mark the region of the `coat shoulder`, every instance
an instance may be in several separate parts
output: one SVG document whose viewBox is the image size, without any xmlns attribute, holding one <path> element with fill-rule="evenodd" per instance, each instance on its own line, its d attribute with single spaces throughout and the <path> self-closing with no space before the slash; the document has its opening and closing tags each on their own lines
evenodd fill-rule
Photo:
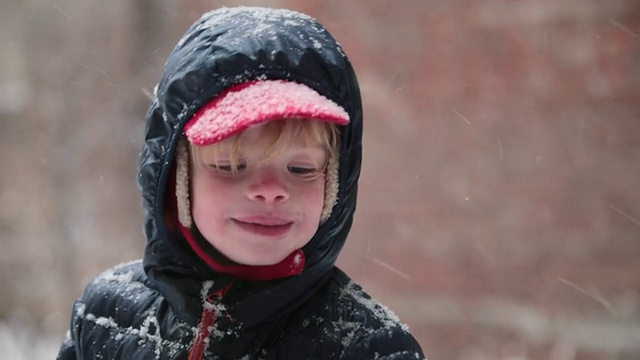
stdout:
<svg viewBox="0 0 640 360">
<path fill-rule="evenodd" d="M 424 355 L 420 346 L 410 332 L 409 327 L 390 309 L 374 298 L 358 284 L 339 270 L 336 275 L 337 295 L 337 307 L 336 312 L 340 315 L 334 326 L 344 336 L 342 342 L 346 346 L 343 350 L 346 358 L 369 358 L 394 360 L 405 359 L 423 359 Z"/>
<path fill-rule="evenodd" d="M 71 337 L 78 353 L 83 354 L 82 358 L 125 358 L 138 359 L 155 358 L 159 354 L 167 354 L 176 355 L 184 352 L 193 331 L 173 317 L 165 300 L 147 278 L 139 260 L 125 264 L 121 264 L 98 275 L 88 284 L 82 296 L 74 305 L 72 317 Z"/>
<path fill-rule="evenodd" d="M 362 358 L 381 359 L 423 359 L 424 355 L 417 341 L 411 334 L 408 327 L 387 307 L 375 299 L 361 287 L 340 270 L 336 269 L 329 282 L 295 317 L 298 324 L 291 327 L 301 329 L 297 334 L 298 338 L 312 339 L 313 344 L 300 346 L 309 350 L 315 349 L 315 354 L 307 354 L 309 358 L 314 358 L 319 352 L 337 359 L 358 359 Z"/>
<path fill-rule="evenodd" d="M 106 315 L 113 317 L 118 317 L 118 312 L 127 312 L 131 308 L 132 310 L 142 306 L 150 300 L 159 296 L 159 294 L 152 286 L 142 268 L 141 260 L 118 265 L 97 275 L 86 287 L 82 296 L 79 300 L 79 303 L 84 305 L 85 314 Z"/>
</svg>

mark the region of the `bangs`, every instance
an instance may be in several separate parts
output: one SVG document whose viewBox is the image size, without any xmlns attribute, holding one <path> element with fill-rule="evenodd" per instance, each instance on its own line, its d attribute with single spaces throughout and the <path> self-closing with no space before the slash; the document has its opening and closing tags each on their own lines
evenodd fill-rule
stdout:
<svg viewBox="0 0 640 360">
<path fill-rule="evenodd" d="M 228 162 L 235 173 L 241 161 L 242 148 L 247 146 L 258 147 L 263 151 L 259 154 L 258 163 L 266 162 L 276 157 L 285 151 L 295 141 L 302 141 L 304 146 L 321 148 L 327 153 L 327 159 L 337 156 L 338 130 L 337 125 L 324 121 L 304 119 L 285 119 L 270 122 L 250 128 L 234 136 L 214 144 L 203 146 L 190 146 L 190 150 L 193 161 L 200 163 L 216 164 L 220 161 Z M 248 131 L 259 131 L 258 141 L 248 142 L 246 135 Z"/>
</svg>

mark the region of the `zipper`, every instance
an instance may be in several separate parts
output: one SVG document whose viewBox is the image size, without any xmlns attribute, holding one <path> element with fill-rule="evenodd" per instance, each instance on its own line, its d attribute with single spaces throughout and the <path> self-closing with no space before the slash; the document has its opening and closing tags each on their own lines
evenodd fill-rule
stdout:
<svg viewBox="0 0 640 360">
<path fill-rule="evenodd" d="M 208 340 L 216 320 L 216 315 L 214 305 L 224 297 L 232 284 L 231 282 L 223 287 L 209 294 L 203 304 L 203 310 L 194 341 L 194 342 L 189 354 L 188 360 L 202 360 L 208 345 Z"/>
</svg>

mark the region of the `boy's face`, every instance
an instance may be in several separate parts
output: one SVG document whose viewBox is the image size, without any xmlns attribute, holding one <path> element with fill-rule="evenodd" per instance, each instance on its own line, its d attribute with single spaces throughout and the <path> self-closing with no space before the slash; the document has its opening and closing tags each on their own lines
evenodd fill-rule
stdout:
<svg viewBox="0 0 640 360">
<path fill-rule="evenodd" d="M 237 173 L 232 171 L 229 160 L 231 147 L 224 142 L 219 144 L 217 159 L 208 159 L 204 155 L 192 165 L 192 213 L 195 223 L 203 236 L 219 251 L 235 262 L 247 265 L 269 265 L 278 263 L 290 254 L 308 243 L 318 228 L 325 197 L 325 179 L 324 170 L 327 155 L 321 146 L 306 146 L 300 138 L 291 138 L 283 150 L 265 160 L 260 159 L 266 145 L 260 141 L 261 127 L 246 130 L 239 145 L 239 157 Z"/>
</svg>

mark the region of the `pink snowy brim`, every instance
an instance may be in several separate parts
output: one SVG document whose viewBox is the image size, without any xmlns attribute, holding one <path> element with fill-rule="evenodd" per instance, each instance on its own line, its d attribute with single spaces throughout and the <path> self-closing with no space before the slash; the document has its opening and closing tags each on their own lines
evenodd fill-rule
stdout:
<svg viewBox="0 0 640 360">
<path fill-rule="evenodd" d="M 345 110 L 334 102 L 316 92 L 307 86 L 294 82 L 279 80 L 266 80 L 246 83 L 236 85 L 226 90 L 198 111 L 185 125 L 184 132 L 190 143 L 200 146 L 213 144 L 241 132 L 249 127 L 274 120 L 298 118 L 326 121 L 342 125 L 349 124 L 349 116 Z"/>
</svg>

